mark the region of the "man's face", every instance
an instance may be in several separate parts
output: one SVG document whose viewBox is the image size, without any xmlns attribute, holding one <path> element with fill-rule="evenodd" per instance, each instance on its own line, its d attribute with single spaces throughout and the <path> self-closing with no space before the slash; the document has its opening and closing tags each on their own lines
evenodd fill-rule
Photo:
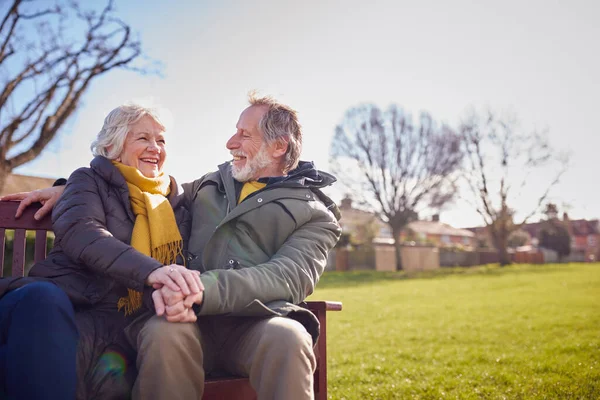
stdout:
<svg viewBox="0 0 600 400">
<path fill-rule="evenodd" d="M 233 157 L 232 166 L 232 173 L 234 178 L 241 182 L 251 181 L 263 177 L 276 176 L 282 174 L 273 167 L 278 164 L 277 160 L 273 157 L 274 144 L 267 144 L 262 133 L 259 129 L 259 121 L 266 112 L 268 108 L 259 106 L 252 106 L 243 111 L 236 126 L 236 132 L 228 141 L 226 146 L 230 151 Z"/>
</svg>

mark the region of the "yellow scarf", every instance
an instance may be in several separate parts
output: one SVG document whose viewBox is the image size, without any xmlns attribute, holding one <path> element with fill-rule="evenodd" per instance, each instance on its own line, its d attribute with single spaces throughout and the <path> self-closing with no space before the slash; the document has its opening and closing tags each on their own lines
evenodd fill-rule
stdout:
<svg viewBox="0 0 600 400">
<path fill-rule="evenodd" d="M 182 254 L 183 244 L 182 238 L 178 229 L 173 210 L 166 196 L 170 193 L 170 177 L 162 172 L 158 178 L 146 178 L 138 169 L 113 161 L 113 165 L 122 173 L 129 189 L 132 211 L 136 217 L 131 239 L 131 246 L 140 252 L 157 260 L 165 265 L 175 263 L 177 256 Z M 128 288 L 128 296 L 120 298 L 117 303 L 118 311 L 123 308 L 126 316 L 140 309 L 142 304 L 142 293 Z"/>
</svg>

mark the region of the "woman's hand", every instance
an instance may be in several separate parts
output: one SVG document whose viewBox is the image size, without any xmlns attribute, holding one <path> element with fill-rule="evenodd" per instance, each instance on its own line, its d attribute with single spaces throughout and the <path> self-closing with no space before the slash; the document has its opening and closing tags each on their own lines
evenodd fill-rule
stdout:
<svg viewBox="0 0 600 400">
<path fill-rule="evenodd" d="M 6 195 L 0 198 L 0 201 L 20 201 L 20 204 L 15 214 L 15 218 L 19 218 L 27 207 L 33 203 L 40 202 L 43 206 L 35 213 L 34 217 L 37 221 L 43 218 L 43 217 L 51 212 L 54 206 L 64 191 L 65 186 L 58 186 L 27 192 L 23 192 Z"/>
<path fill-rule="evenodd" d="M 196 294 L 205 289 L 200 279 L 200 271 L 190 270 L 181 265 L 171 264 L 159 268 L 153 271 L 148 277 L 146 281 L 146 284 L 157 289 L 163 286 L 163 285 L 174 291 L 181 291 L 185 297 L 191 294 Z"/>
</svg>

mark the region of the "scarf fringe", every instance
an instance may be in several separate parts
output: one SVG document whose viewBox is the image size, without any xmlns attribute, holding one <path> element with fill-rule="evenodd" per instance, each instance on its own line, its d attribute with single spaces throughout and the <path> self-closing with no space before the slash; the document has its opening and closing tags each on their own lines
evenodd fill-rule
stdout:
<svg viewBox="0 0 600 400">
<path fill-rule="evenodd" d="M 185 266 L 185 259 L 183 256 L 183 244 L 181 240 L 177 242 L 167 243 L 152 250 L 152 257 L 166 265 L 172 264 L 176 262 L 177 256 L 181 256 L 184 261 Z M 119 298 L 117 303 L 118 311 L 124 310 L 125 317 L 138 311 L 142 307 L 143 299 L 143 293 L 132 289 L 128 289 L 128 296 Z"/>
</svg>

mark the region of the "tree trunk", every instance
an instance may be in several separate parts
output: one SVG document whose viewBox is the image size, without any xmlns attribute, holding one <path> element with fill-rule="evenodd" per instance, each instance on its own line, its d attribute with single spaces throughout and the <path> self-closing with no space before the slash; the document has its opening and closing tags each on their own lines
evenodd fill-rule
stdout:
<svg viewBox="0 0 600 400">
<path fill-rule="evenodd" d="M 402 246 L 400 240 L 400 235 L 401 229 L 399 230 L 394 230 L 393 228 L 393 234 L 395 242 L 394 243 L 396 259 L 396 270 L 400 271 L 401 270 L 403 269 L 402 263 L 401 252 Z"/>
<path fill-rule="evenodd" d="M 495 226 L 487 226 L 494 246 L 498 254 L 499 258 L 499 263 L 501 267 L 511 264 L 511 259 L 507 249 L 509 235 L 508 230 L 503 226 L 499 226 L 501 221 L 497 221 Z"/>
<path fill-rule="evenodd" d="M 499 258 L 499 262 L 501 267 L 512 264 L 511 263 L 511 261 L 510 256 L 506 248 L 507 247 L 500 247 L 498 250 Z"/>
<path fill-rule="evenodd" d="M 3 193 L 4 187 L 9 173 L 8 169 L 6 169 L 0 166 L 0 194 Z"/>
</svg>

